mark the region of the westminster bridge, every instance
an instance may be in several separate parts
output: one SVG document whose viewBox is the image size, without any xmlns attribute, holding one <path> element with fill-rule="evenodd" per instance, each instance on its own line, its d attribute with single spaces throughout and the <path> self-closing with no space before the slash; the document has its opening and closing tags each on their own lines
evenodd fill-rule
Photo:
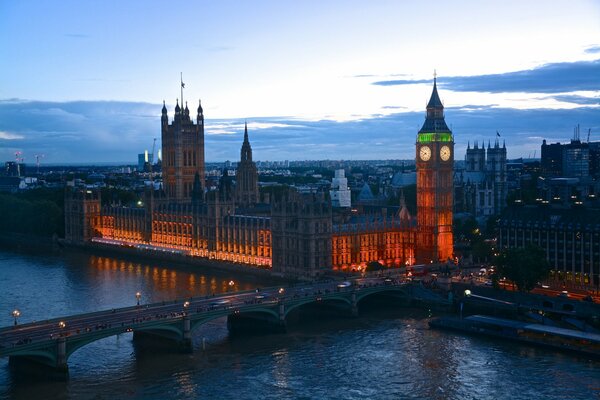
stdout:
<svg viewBox="0 0 600 400">
<path fill-rule="evenodd" d="M 440 304 L 447 300 L 417 284 L 413 284 L 398 278 L 374 277 L 340 281 L 321 282 L 287 287 L 275 287 L 200 297 L 146 304 L 69 316 L 24 324 L 17 324 L 0 329 L 0 357 L 9 357 L 9 363 L 21 369 L 40 369 L 57 377 L 66 377 L 68 373 L 68 359 L 75 351 L 90 343 L 127 332 L 133 332 L 133 339 L 170 344 L 185 352 L 193 351 L 192 334 L 195 329 L 212 320 L 226 317 L 229 332 L 263 331 L 286 332 L 286 320 L 291 312 L 312 304 L 327 307 L 342 316 L 358 316 L 358 305 L 365 298 L 375 295 L 388 295 L 410 301 L 422 301 Z"/>
</svg>

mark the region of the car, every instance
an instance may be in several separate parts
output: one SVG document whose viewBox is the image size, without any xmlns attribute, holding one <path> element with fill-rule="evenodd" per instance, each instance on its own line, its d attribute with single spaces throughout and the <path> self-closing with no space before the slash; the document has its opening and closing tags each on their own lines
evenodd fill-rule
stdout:
<svg viewBox="0 0 600 400">
<path fill-rule="evenodd" d="M 218 306 L 227 304 L 231 301 L 226 299 L 222 299 L 220 300 L 215 301 L 209 304 L 212 306 Z"/>
<path fill-rule="evenodd" d="M 491 286 L 493 285 L 492 280 L 488 279 L 484 281 L 484 285 L 487 286 Z"/>
<path fill-rule="evenodd" d="M 340 283 L 336 286 L 339 288 L 345 288 L 351 286 L 351 283 L 347 281 L 345 281 Z"/>
<path fill-rule="evenodd" d="M 568 291 L 564 290 L 560 292 L 557 297 L 568 298 L 570 297 Z"/>
</svg>

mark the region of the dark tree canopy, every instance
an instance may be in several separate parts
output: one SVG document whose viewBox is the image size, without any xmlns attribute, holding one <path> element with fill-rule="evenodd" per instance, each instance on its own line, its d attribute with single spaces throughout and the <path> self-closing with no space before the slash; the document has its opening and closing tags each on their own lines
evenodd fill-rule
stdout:
<svg viewBox="0 0 600 400">
<path fill-rule="evenodd" d="M 5 233 L 16 233 L 50 237 L 54 234 L 64 236 L 63 197 L 63 191 L 54 191 L 40 190 L 36 192 L 32 191 L 21 194 L 0 194 L 0 232 Z"/>
<path fill-rule="evenodd" d="M 375 271 L 379 271 L 385 269 L 384 265 L 383 265 L 377 261 L 372 261 L 368 263 L 366 269 L 367 272 Z"/>
<path fill-rule="evenodd" d="M 498 274 L 510 280 L 516 284 L 519 290 L 525 291 L 529 291 L 535 287 L 536 283 L 548 277 L 550 272 L 550 267 L 546 259 L 544 251 L 540 247 L 532 245 L 525 246 L 527 247 L 505 250 L 499 254 L 497 261 Z"/>
</svg>

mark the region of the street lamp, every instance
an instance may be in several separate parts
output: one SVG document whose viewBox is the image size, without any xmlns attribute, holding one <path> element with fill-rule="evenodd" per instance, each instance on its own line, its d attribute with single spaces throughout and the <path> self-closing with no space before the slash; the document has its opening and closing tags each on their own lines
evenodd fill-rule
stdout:
<svg viewBox="0 0 600 400">
<path fill-rule="evenodd" d="M 282 294 L 286 291 L 285 290 L 284 288 L 280 288 L 278 291 L 279 294 Z"/>
<path fill-rule="evenodd" d="M 140 291 L 136 292 L 135 296 L 137 300 L 137 306 L 141 305 L 140 304 L 141 293 L 139 292 Z"/>
<path fill-rule="evenodd" d="M 228 284 L 230 290 L 233 290 L 233 288 L 235 284 L 236 283 L 232 280 L 230 280 Z"/>
<path fill-rule="evenodd" d="M 16 326 L 18 323 L 18 317 L 20 317 L 20 311 L 17 309 L 16 309 L 12 311 L 12 315 L 14 318 L 14 325 Z"/>
<path fill-rule="evenodd" d="M 184 308 L 188 308 L 190 304 L 190 303 L 189 301 L 185 301 L 183 304 Z"/>
<path fill-rule="evenodd" d="M 60 329 L 64 329 L 66 327 L 66 323 L 64 321 L 60 321 L 58 324 L 58 326 Z"/>
</svg>

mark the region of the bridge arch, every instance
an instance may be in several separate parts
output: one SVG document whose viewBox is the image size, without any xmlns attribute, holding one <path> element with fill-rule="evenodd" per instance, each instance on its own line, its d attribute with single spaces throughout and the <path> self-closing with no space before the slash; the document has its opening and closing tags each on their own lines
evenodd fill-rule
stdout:
<svg viewBox="0 0 600 400">
<path fill-rule="evenodd" d="M 386 286 L 382 287 L 377 289 L 379 290 L 363 291 L 358 291 L 356 295 L 356 300 L 359 304 L 361 301 L 374 296 L 389 294 L 392 294 L 399 297 L 407 297 L 408 295 L 407 291 L 403 287 L 393 286 Z"/>
<path fill-rule="evenodd" d="M 296 310 L 304 306 L 311 304 L 322 304 L 326 305 L 330 303 L 342 303 L 343 306 L 347 306 L 348 308 L 352 308 L 352 301 L 348 298 L 341 296 L 336 296 L 334 297 L 328 297 L 321 299 L 312 297 L 300 300 L 285 308 L 284 316 L 287 317 L 291 312 Z"/>
<path fill-rule="evenodd" d="M 55 366 L 57 362 L 57 358 L 56 353 L 50 350 L 34 349 L 36 350 L 28 350 L 14 354 L 10 354 L 10 358 L 19 359 L 26 359 L 44 365 L 51 366 Z"/>
</svg>

